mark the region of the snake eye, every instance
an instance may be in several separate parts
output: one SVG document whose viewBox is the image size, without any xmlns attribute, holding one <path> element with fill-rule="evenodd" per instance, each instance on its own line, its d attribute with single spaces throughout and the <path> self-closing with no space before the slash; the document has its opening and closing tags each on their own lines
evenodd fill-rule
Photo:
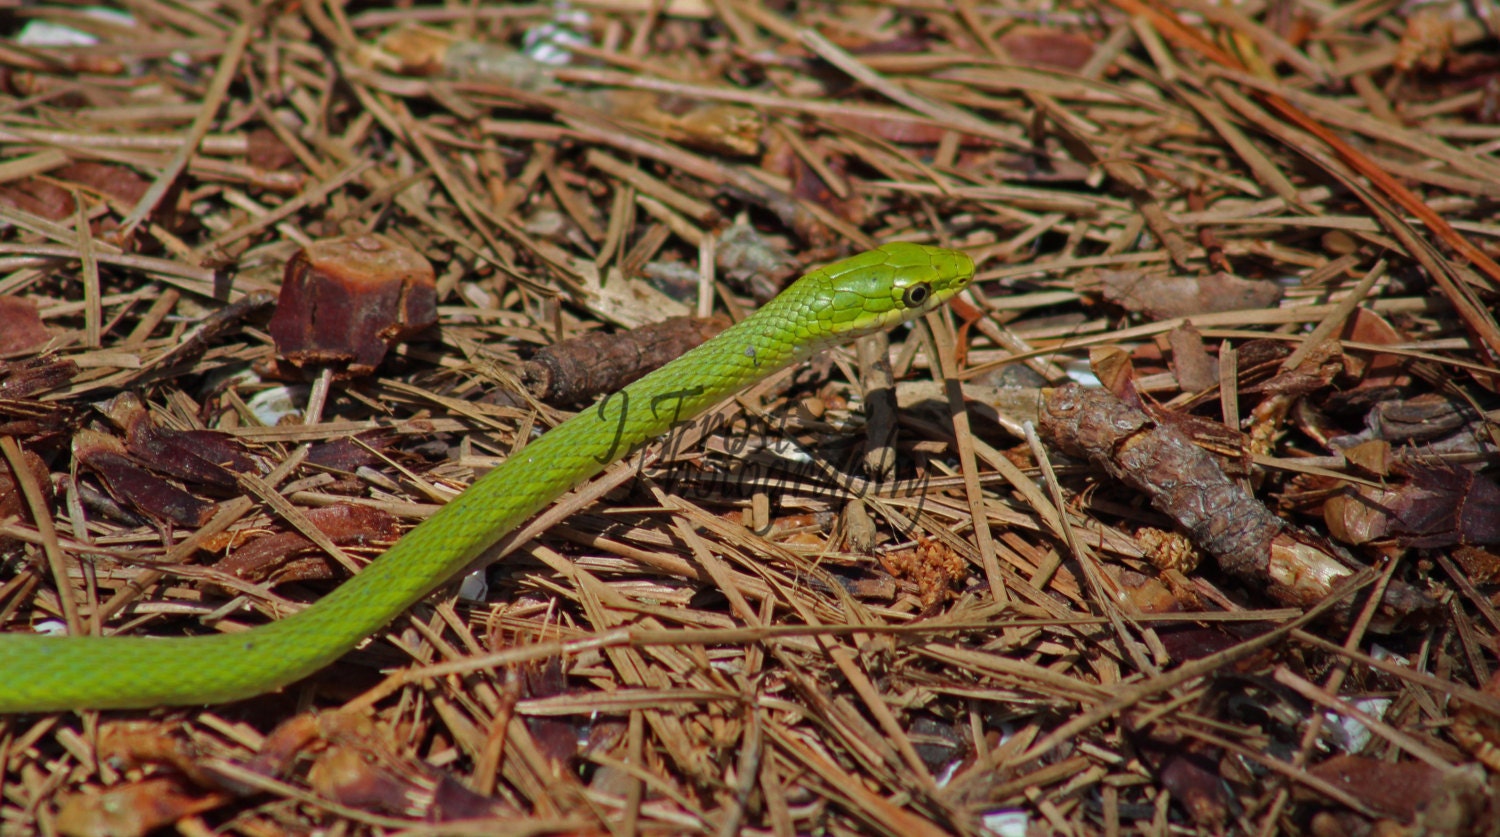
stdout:
<svg viewBox="0 0 1500 837">
<path fill-rule="evenodd" d="M 905 291 L 903 297 L 903 301 L 906 306 L 910 308 L 915 308 L 920 306 L 928 300 L 931 294 L 930 284 L 924 283 L 909 286 Z"/>
</svg>

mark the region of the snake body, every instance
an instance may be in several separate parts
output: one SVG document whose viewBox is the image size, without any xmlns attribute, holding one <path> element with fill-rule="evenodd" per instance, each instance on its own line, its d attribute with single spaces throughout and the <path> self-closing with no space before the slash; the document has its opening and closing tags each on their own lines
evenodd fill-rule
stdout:
<svg viewBox="0 0 1500 837">
<path fill-rule="evenodd" d="M 750 317 L 665 366 L 610 395 L 526 446 L 406 535 L 370 565 L 316 603 L 289 617 L 237 633 L 171 637 L 129 636 L 44 636 L 22 633 L 0 633 L 0 713 L 213 704 L 250 697 L 285 686 L 324 667 L 387 624 L 552 500 L 647 442 L 757 380 L 828 347 L 929 312 L 959 292 L 973 278 L 973 261 L 963 252 L 896 242 L 807 274 Z"/>
</svg>

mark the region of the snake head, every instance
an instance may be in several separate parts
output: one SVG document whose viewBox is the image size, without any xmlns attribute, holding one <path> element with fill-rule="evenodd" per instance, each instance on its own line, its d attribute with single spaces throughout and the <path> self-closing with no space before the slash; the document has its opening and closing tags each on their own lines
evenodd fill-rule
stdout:
<svg viewBox="0 0 1500 837">
<path fill-rule="evenodd" d="M 782 295 L 802 298 L 799 307 L 811 308 L 823 333 L 815 336 L 825 344 L 840 343 L 920 316 L 941 306 L 968 285 L 974 275 L 974 263 L 967 254 L 954 250 L 897 241 L 810 273 Z"/>
</svg>

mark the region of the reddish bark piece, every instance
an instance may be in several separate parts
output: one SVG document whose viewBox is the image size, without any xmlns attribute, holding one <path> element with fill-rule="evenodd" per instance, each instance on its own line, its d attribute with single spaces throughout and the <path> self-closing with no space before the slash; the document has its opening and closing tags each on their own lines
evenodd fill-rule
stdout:
<svg viewBox="0 0 1500 837">
<path fill-rule="evenodd" d="M 156 426 L 139 397 L 129 392 L 110 401 L 104 410 L 125 432 L 125 441 L 93 429 L 80 429 L 73 438 L 73 451 L 77 461 L 100 477 L 111 496 L 123 505 L 155 517 L 188 526 L 202 525 L 214 506 L 157 475 L 162 473 L 188 483 L 233 490 L 237 484 L 235 472 L 257 473 L 256 463 L 231 436 L 211 431 L 180 431 Z"/>
<path fill-rule="evenodd" d="M 247 135 L 247 162 L 252 166 L 267 171 L 282 171 L 297 164 L 298 160 L 295 154 L 272 129 L 261 127 L 249 131 Z"/>
<path fill-rule="evenodd" d="M 34 397 L 38 393 L 64 386 L 79 370 L 72 360 L 33 357 L 25 360 L 0 363 L 0 434 L 24 439 L 28 445 L 40 445 L 43 441 L 69 432 L 79 420 L 83 409 L 58 400 L 43 401 Z"/>
<path fill-rule="evenodd" d="M 1197 392 L 1209 389 L 1218 384 L 1218 371 L 1217 360 L 1208 354 L 1201 333 L 1189 323 L 1171 330 L 1167 336 L 1172 349 L 1171 367 L 1183 392 Z"/>
<path fill-rule="evenodd" d="M 1432 443 L 1466 428 L 1471 428 L 1475 435 L 1483 434 L 1484 419 L 1466 402 L 1435 393 L 1426 393 L 1410 398 L 1386 398 L 1373 405 L 1365 419 L 1368 435 L 1372 438 L 1390 442 L 1422 445 Z"/>
<path fill-rule="evenodd" d="M 203 430 L 177 430 L 158 426 L 151 418 L 143 402 L 134 393 L 125 393 L 108 402 L 104 411 L 126 432 L 125 446 L 128 454 L 150 469 L 192 483 L 233 489 L 237 484 L 235 472 L 254 473 L 259 470 L 254 460 L 233 437 L 219 432 Z"/>
<path fill-rule="evenodd" d="M 70 381 L 78 371 L 77 365 L 71 360 L 61 360 L 54 358 L 33 358 L 27 360 L 0 364 L 0 399 L 26 399 L 37 393 L 58 387 Z M 7 430 L 7 435 L 16 435 Z"/>
<path fill-rule="evenodd" d="M 131 772 L 148 765 L 168 766 L 171 770 L 101 790 L 64 795 L 58 798 L 57 831 L 70 835 L 144 835 L 182 819 L 206 812 L 232 801 L 234 793 L 212 769 L 204 769 L 205 754 L 183 734 L 178 724 L 149 721 L 101 722 L 97 737 L 99 758 Z"/>
<path fill-rule="evenodd" d="M 134 206 L 143 198 L 152 184 L 129 166 L 85 160 L 74 162 L 49 172 L 50 178 L 64 183 L 70 194 L 74 191 L 70 185 L 80 186 L 84 192 L 108 197 L 117 208 Z M 179 181 L 173 184 L 152 213 L 152 220 L 166 229 L 178 230 L 184 215 L 178 210 L 178 202 L 183 184 Z M 93 221 L 90 226 L 96 234 L 118 227 L 116 217 L 104 216 Z"/>
<path fill-rule="evenodd" d="M 1130 355 L 1118 347 L 1110 346 L 1090 348 L 1089 357 L 1090 367 L 1104 389 L 1125 400 L 1138 404 L 1139 398 L 1135 388 L 1136 371 L 1134 361 Z"/>
<path fill-rule="evenodd" d="M 311 445 L 308 451 L 306 463 L 337 471 L 352 472 L 361 467 L 370 466 L 384 461 L 380 453 L 392 447 L 397 440 L 396 433 L 383 429 L 376 429 L 359 433 L 354 436 Z"/>
<path fill-rule="evenodd" d="M 150 188 L 151 182 L 126 166 L 90 161 L 77 161 L 55 170 L 50 173 L 53 178 L 78 184 L 86 189 L 106 195 L 126 205 L 132 205 L 138 202 Z"/>
<path fill-rule="evenodd" d="M 0 467 L 0 519 L 18 517 L 28 520 L 32 517 L 12 468 L 8 464 Z M 44 501 L 49 507 L 54 499 L 53 486 L 48 468 L 41 458 L 31 451 L 23 448 L 22 457 L 27 469 L 42 492 Z"/>
<path fill-rule="evenodd" d="M 1408 823 L 1431 799 L 1440 786 L 1443 777 L 1441 771 L 1427 764 L 1412 762 L 1393 763 L 1361 756 L 1338 755 L 1310 768 L 1309 773 L 1342 789 L 1371 808 Z"/>
<path fill-rule="evenodd" d="M 1248 637 L 1220 628 L 1175 624 L 1163 624 L 1156 628 L 1159 637 L 1170 658 L 1174 661 L 1183 662 L 1222 653 L 1244 641 Z M 1268 663 L 1272 652 L 1264 652 L 1234 663 L 1230 670 L 1238 672 L 1251 671 Z"/>
<path fill-rule="evenodd" d="M 62 221 L 71 217 L 76 210 L 76 204 L 68 191 L 60 186 L 33 177 L 0 186 L 0 205 L 9 206 L 54 221 Z"/>
<path fill-rule="evenodd" d="M 1346 363 L 1359 378 L 1361 387 L 1406 386 L 1412 379 L 1406 371 L 1410 364 L 1410 359 L 1397 354 L 1361 352 L 1352 352 Z M 1411 338 L 1375 312 L 1366 308 L 1355 308 L 1338 336 L 1341 340 L 1373 345 L 1397 345 L 1409 342 Z"/>
<path fill-rule="evenodd" d="M 1143 757 L 1157 772 L 1161 786 L 1183 805 L 1198 825 L 1217 830 L 1229 817 L 1229 802 L 1218 764 L 1222 754 L 1219 750 L 1196 741 L 1178 739 L 1168 733 L 1141 740 L 1139 746 Z"/>
<path fill-rule="evenodd" d="M 298 715 L 282 723 L 267 738 L 259 754 L 244 766 L 252 772 L 267 776 L 285 776 L 294 769 L 300 756 L 312 756 L 306 780 L 320 796 L 350 807 L 429 822 L 448 822 L 453 820 L 514 818 L 519 812 L 504 802 L 469 791 L 448 775 L 399 753 L 386 734 L 369 719 L 354 713 L 332 712 L 315 715 Z"/>
<path fill-rule="evenodd" d="M 1462 572 L 1473 584 L 1481 586 L 1490 585 L 1500 582 L 1500 556 L 1491 551 L 1474 546 L 1460 545 L 1452 551 L 1451 556 Z M 1496 762 L 1500 765 L 1500 758 Z"/>
<path fill-rule="evenodd" d="M 1485 475 L 1458 468 L 1429 466 L 1414 462 L 1401 464 L 1392 471 L 1406 481 L 1379 488 L 1361 484 L 1345 486 L 1343 493 L 1328 500 L 1324 508 L 1325 520 L 1335 538 L 1357 544 L 1394 536 L 1403 545 L 1432 548 L 1457 544 L 1486 545 L 1500 543 L 1500 484 Z"/>
<path fill-rule="evenodd" d="M 312 541 L 297 532 L 283 532 L 255 538 L 216 563 L 215 569 L 239 578 L 260 582 L 270 579 L 275 583 L 332 578 L 335 574 L 334 569 L 322 553 L 307 555 L 319 550 Z M 339 546 L 363 545 L 394 542 L 400 533 L 397 518 L 384 511 L 367 506 L 343 503 L 304 512 L 307 520 Z"/>
<path fill-rule="evenodd" d="M 135 509 L 153 517 L 192 527 L 202 526 L 211 515 L 213 504 L 200 499 L 142 468 L 126 455 L 122 444 L 112 436 L 83 428 L 76 434 L 73 443 L 74 456 L 78 463 L 99 476 L 111 496 L 123 506 Z"/>
<path fill-rule="evenodd" d="M 98 732 L 98 755 L 118 767 L 133 770 L 150 765 L 168 766 L 198 787 L 211 790 L 224 789 L 218 773 L 204 764 L 208 755 L 190 738 L 184 735 L 185 730 L 179 722 L 144 720 L 124 720 L 101 722 Z"/>
<path fill-rule="evenodd" d="M 42 322 L 35 304 L 29 300 L 13 296 L 0 296 L 0 354 L 13 354 L 35 349 L 47 343 L 51 338 L 51 334 Z"/>
<path fill-rule="evenodd" d="M 1145 614 L 1170 613 L 1182 612 L 1183 608 L 1170 589 L 1156 577 L 1125 568 L 1109 566 L 1103 570 L 1109 576 L 1117 587 L 1119 596 L 1130 604 L 1137 612 Z"/>
<path fill-rule="evenodd" d="M 1095 42 L 1081 34 L 1022 24 L 1007 32 L 998 39 L 1000 46 L 1007 52 L 1009 60 L 1026 67 L 1043 67 L 1074 71 L 1081 69 L 1092 57 L 1096 48 Z"/>
<path fill-rule="evenodd" d="M 581 737 L 580 720 L 576 718 L 530 715 L 523 719 L 539 750 L 544 756 L 563 769 L 571 769 L 578 757 Z M 561 696 L 568 693 L 567 677 L 563 669 L 561 659 L 550 657 L 545 660 L 519 667 L 516 671 L 520 678 L 520 695 L 522 699 L 533 700 Z"/>
<path fill-rule="evenodd" d="M 315 242 L 292 258 L 286 267 L 282 291 L 268 328 L 282 357 L 298 367 L 321 364 L 341 365 L 349 376 L 367 376 L 381 363 L 389 347 L 420 332 L 436 323 L 435 275 L 429 261 L 406 245 L 386 236 L 370 233 Z"/>
<path fill-rule="evenodd" d="M 1201 277 L 1171 275 L 1141 271 L 1102 271 L 1098 272 L 1105 299 L 1129 310 L 1143 313 L 1153 321 L 1213 312 L 1267 308 L 1275 305 L 1281 297 L 1281 289 L 1275 282 L 1250 280 L 1222 273 L 1216 273 Z"/>
<path fill-rule="evenodd" d="M 78 793 L 66 795 L 59 800 L 55 827 L 65 835 L 113 835 L 117 837 L 135 837 L 148 834 L 162 827 L 221 806 L 231 799 L 224 793 L 203 793 L 187 786 L 181 776 L 153 776 L 139 781 L 108 789 L 100 793 Z"/>
<path fill-rule="evenodd" d="M 1391 444 L 1383 440 L 1371 440 L 1351 447 L 1343 451 L 1346 460 L 1352 467 L 1356 467 L 1374 476 L 1385 477 L 1391 472 L 1394 459 Z"/>
<path fill-rule="evenodd" d="M 792 154 L 788 161 L 786 173 L 793 182 L 792 195 L 825 207 L 850 224 L 860 225 L 869 219 L 869 205 L 862 194 L 851 192 L 845 197 L 840 197 L 818 171 L 811 166 L 801 155 Z M 815 146 L 812 153 L 824 153 L 823 162 L 829 172 L 836 176 L 847 177 L 849 168 L 842 157 Z"/>
<path fill-rule="evenodd" d="M 243 580 L 275 586 L 287 583 L 336 578 L 338 574 L 329 559 L 320 554 L 315 544 L 307 538 L 295 532 L 281 532 L 258 537 L 213 565 L 214 570 Z"/>
<path fill-rule="evenodd" d="M 258 752 L 244 765 L 250 772 L 264 776 L 278 778 L 288 775 L 294 768 L 297 758 L 320 742 L 324 735 L 323 727 L 328 724 L 360 724 L 368 722 L 358 717 L 344 718 L 302 713 L 292 716 L 280 722 L 264 740 Z"/>
<path fill-rule="evenodd" d="M 549 403 L 565 406 L 587 403 L 601 394 L 613 392 L 707 340 L 728 326 L 728 321 L 721 317 L 708 318 L 675 317 L 619 334 L 590 333 L 540 349 L 522 368 L 522 381 L 536 397 Z"/>
</svg>

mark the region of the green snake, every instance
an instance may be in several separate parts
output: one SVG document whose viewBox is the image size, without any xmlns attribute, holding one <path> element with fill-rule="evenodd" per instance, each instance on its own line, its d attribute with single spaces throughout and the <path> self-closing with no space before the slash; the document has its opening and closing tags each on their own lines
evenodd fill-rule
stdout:
<svg viewBox="0 0 1500 837">
<path fill-rule="evenodd" d="M 821 350 L 930 312 L 964 288 L 975 274 L 972 259 L 960 251 L 895 242 L 806 274 L 751 316 L 656 371 L 607 396 L 520 450 L 398 541 L 380 557 L 318 602 L 288 617 L 241 632 L 177 637 L 125 636 L 46 636 L 22 633 L 0 633 L 0 713 L 213 704 L 247 698 L 279 688 L 318 671 L 379 630 L 551 501 L 642 445 L 760 379 Z"/>
</svg>

